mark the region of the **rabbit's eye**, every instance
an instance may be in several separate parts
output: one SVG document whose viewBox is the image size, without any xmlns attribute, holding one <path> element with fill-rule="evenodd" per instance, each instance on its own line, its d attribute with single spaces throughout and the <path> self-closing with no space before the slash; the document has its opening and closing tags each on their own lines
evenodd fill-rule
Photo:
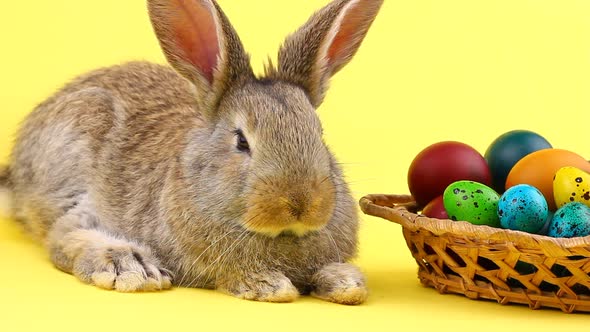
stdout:
<svg viewBox="0 0 590 332">
<path fill-rule="evenodd" d="M 249 144 L 242 131 L 240 130 L 236 130 L 237 143 L 236 144 L 237 149 L 242 152 L 250 152 L 250 149 Z"/>
</svg>

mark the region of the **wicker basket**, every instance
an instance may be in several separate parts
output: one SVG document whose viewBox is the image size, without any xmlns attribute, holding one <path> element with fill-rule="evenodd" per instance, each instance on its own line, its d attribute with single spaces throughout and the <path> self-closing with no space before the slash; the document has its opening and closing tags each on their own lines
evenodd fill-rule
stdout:
<svg viewBox="0 0 590 332">
<path fill-rule="evenodd" d="M 590 236 L 578 238 L 554 238 L 522 232 L 484 226 L 473 225 L 467 222 L 429 218 L 419 214 L 416 205 L 411 196 L 405 195 L 368 195 L 360 199 L 360 207 L 365 214 L 383 218 L 401 225 L 407 245 L 419 267 L 418 276 L 423 285 L 437 289 L 441 294 L 448 293 L 462 294 L 468 298 L 494 300 L 501 304 L 527 304 L 531 309 L 548 308 L 558 308 L 567 313 L 578 312 L 590 312 Z"/>
</svg>

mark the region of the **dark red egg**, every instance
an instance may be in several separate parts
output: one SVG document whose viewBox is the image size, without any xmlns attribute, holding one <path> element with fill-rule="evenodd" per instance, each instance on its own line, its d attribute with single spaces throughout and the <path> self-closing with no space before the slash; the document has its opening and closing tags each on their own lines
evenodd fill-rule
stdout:
<svg viewBox="0 0 590 332">
<path fill-rule="evenodd" d="M 445 219 L 449 219 L 448 213 L 447 212 L 444 207 L 443 201 L 443 197 L 442 195 L 437 197 L 430 202 L 423 208 L 422 213 L 424 215 L 430 218 Z"/>
<path fill-rule="evenodd" d="M 491 174 L 487 163 L 483 156 L 474 148 L 464 143 L 453 141 L 444 141 L 430 145 L 419 153 L 412 162 L 409 168 L 407 180 L 410 192 L 416 201 L 419 207 L 423 207 L 438 196 L 442 195 L 447 186 L 456 181 L 463 180 L 468 180 L 477 182 L 487 185 L 491 185 Z"/>
</svg>

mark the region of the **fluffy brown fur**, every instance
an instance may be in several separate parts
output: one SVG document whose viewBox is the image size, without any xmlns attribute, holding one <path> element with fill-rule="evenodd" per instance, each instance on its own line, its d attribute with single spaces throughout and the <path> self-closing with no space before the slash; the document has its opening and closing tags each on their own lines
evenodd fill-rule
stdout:
<svg viewBox="0 0 590 332">
<path fill-rule="evenodd" d="M 12 214 L 11 199 L 10 181 L 9 170 L 7 166 L 0 165 L 0 216 L 9 216 Z"/>
<path fill-rule="evenodd" d="M 0 166 L 0 186 L 4 187 L 8 187 L 9 185 L 9 171 L 8 167 L 1 165 Z"/>
<path fill-rule="evenodd" d="M 268 70 L 268 77 L 255 78 L 237 34 L 217 4 L 211 0 L 149 0 L 148 7 L 156 35 L 173 69 L 150 63 L 137 62 L 96 70 L 76 79 L 40 105 L 27 118 L 19 133 L 11 159 L 10 186 L 14 202 L 14 217 L 22 219 L 29 234 L 46 245 L 56 267 L 98 287 L 123 291 L 160 290 L 176 285 L 217 289 L 244 299 L 279 302 L 292 301 L 301 293 L 310 293 L 324 300 L 347 304 L 359 304 L 367 298 L 366 282 L 358 268 L 346 262 L 357 253 L 358 209 L 333 155 L 323 142 L 321 124 L 314 109 L 320 105 L 330 77 L 353 57 L 383 0 L 336 0 L 314 15 L 309 22 L 287 39 L 280 52 L 278 68 Z M 0 173 L 0 182 L 8 183 L 7 173 Z"/>
</svg>

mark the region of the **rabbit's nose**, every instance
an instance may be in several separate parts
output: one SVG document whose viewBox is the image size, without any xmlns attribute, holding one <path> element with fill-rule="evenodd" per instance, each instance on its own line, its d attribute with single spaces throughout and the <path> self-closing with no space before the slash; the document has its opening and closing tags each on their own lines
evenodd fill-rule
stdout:
<svg viewBox="0 0 590 332">
<path fill-rule="evenodd" d="M 296 218 L 298 220 L 300 219 L 304 212 L 304 210 L 302 207 L 295 205 L 289 205 L 289 210 L 290 214 Z"/>
<path fill-rule="evenodd" d="M 301 193 L 291 194 L 287 203 L 287 208 L 290 214 L 299 220 L 305 213 L 309 204 L 309 198 L 305 194 Z"/>
</svg>

